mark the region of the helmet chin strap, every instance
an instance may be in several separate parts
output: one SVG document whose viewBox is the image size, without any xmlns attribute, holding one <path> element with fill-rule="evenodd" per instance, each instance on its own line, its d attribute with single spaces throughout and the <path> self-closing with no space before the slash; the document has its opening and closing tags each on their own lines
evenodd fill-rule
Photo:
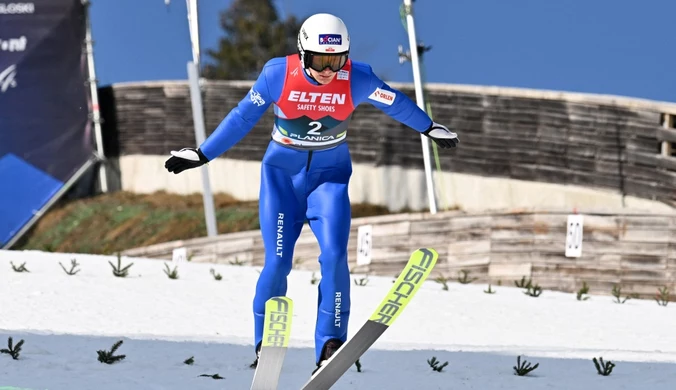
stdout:
<svg viewBox="0 0 676 390">
<path fill-rule="evenodd" d="M 312 73 L 311 73 L 309 68 L 303 68 L 306 74 L 313 80 L 318 84 L 321 84 L 313 77 Z"/>
<path fill-rule="evenodd" d="M 304 57 L 305 55 L 303 47 L 299 36 L 298 41 L 298 46 L 299 52 L 301 59 L 301 67 L 302 65 L 304 71 L 308 76 L 309 77 L 318 84 L 320 84 L 313 76 L 310 71 L 310 69 L 305 67 L 305 62 Z"/>
</svg>

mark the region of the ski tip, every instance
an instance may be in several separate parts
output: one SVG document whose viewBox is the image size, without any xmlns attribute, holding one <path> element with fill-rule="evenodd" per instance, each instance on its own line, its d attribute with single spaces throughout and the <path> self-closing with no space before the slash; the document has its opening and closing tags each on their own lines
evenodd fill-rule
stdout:
<svg viewBox="0 0 676 390">
<path fill-rule="evenodd" d="M 434 249 L 429 247 L 420 247 L 422 248 L 418 248 L 417 251 L 425 253 L 426 252 L 431 254 L 435 256 L 438 256 L 438 252 Z"/>
<path fill-rule="evenodd" d="M 276 296 L 267 300 L 265 304 L 265 309 L 266 313 L 274 312 L 293 313 L 293 301 L 291 298 L 284 296 Z"/>
<path fill-rule="evenodd" d="M 439 256 L 437 251 L 432 248 L 423 247 L 418 249 L 411 255 L 410 262 L 420 262 L 419 266 L 420 265 L 430 270 L 435 266 Z M 429 272 L 426 273 L 429 274 Z"/>
<path fill-rule="evenodd" d="M 269 304 L 278 304 L 281 302 L 286 302 L 286 304 L 292 305 L 293 301 L 292 299 L 286 296 L 275 296 L 273 297 L 272 297 L 266 301 L 266 306 Z"/>
</svg>

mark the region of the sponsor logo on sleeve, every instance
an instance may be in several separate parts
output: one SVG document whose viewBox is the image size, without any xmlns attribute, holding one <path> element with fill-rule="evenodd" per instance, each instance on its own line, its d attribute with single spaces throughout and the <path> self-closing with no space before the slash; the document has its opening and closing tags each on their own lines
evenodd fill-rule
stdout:
<svg viewBox="0 0 676 390">
<path fill-rule="evenodd" d="M 394 92 L 389 91 L 378 88 L 369 96 L 369 99 L 388 105 L 392 105 L 395 99 L 396 95 Z"/>
<path fill-rule="evenodd" d="M 253 89 L 253 87 L 252 87 L 249 94 L 250 94 L 250 99 L 255 105 L 260 107 L 261 106 L 265 104 L 265 100 L 261 97 L 260 93 Z"/>
</svg>

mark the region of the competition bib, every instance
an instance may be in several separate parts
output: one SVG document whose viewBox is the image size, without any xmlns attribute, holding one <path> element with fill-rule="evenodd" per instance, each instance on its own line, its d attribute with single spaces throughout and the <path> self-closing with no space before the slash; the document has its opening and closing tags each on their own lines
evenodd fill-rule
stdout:
<svg viewBox="0 0 676 390">
<path fill-rule="evenodd" d="M 347 134 L 348 124 L 354 109 L 351 97 L 350 80 L 351 61 L 348 61 L 344 68 L 339 71 L 332 82 L 326 85 L 315 85 L 308 81 L 303 74 L 303 70 L 297 55 L 289 55 L 287 59 L 287 70 L 281 96 L 274 106 L 275 122 L 272 134 L 273 140 L 281 144 L 294 148 L 312 150 L 329 148 L 337 145 L 345 141 Z"/>
</svg>

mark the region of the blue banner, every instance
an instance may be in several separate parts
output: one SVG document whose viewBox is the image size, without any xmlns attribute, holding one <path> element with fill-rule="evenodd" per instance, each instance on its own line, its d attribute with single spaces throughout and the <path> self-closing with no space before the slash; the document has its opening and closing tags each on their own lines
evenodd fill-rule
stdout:
<svg viewBox="0 0 676 390">
<path fill-rule="evenodd" d="M 90 102 L 87 81 L 87 63 L 84 48 L 86 28 L 85 9 L 80 0 L 36 0 L 28 2 L 7 2 L 0 0 L 0 247 L 13 238 L 34 216 L 92 156 L 91 126 L 89 119 Z"/>
</svg>

